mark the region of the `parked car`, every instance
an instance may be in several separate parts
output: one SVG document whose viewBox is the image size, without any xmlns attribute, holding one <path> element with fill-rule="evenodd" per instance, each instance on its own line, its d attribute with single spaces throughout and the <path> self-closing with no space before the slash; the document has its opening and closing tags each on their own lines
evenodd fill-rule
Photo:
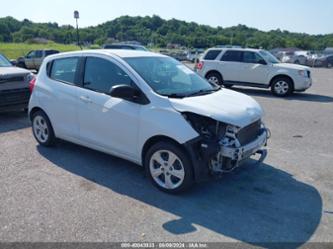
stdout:
<svg viewBox="0 0 333 249">
<path fill-rule="evenodd" d="M 29 115 L 32 121 L 32 130 L 37 141 L 44 146 L 50 146 L 59 138 L 66 140 L 123 158 L 145 167 L 148 176 L 159 189 L 171 193 L 179 192 L 191 186 L 193 182 L 204 180 L 211 174 L 219 174 L 228 172 L 239 166 L 242 161 L 254 154 L 261 154 L 260 162 L 265 158 L 266 152 L 263 148 L 266 144 L 269 133 L 262 122 L 263 112 L 259 104 L 252 98 L 246 95 L 222 88 L 203 79 L 183 64 L 170 57 L 150 52 L 123 50 L 97 50 L 66 53 L 53 56 L 45 60 L 35 82 L 31 82 L 32 94 L 29 106 Z"/>
<path fill-rule="evenodd" d="M 120 44 L 109 44 L 103 45 L 103 49 L 117 49 L 134 50 L 147 51 L 149 50 L 145 47 L 140 45 L 130 44 L 124 44 L 118 43 Z"/>
<path fill-rule="evenodd" d="M 190 50 L 187 52 L 186 59 L 187 60 L 194 63 L 203 55 L 204 51 L 203 51 L 200 49 L 196 49 L 194 50 Z"/>
<path fill-rule="evenodd" d="M 46 57 L 50 55 L 59 53 L 59 51 L 50 49 L 47 49 L 43 50 L 34 50 L 29 52 L 26 56 L 18 58 L 16 62 L 16 66 L 32 70 L 36 70 L 38 71 L 43 61 Z"/>
<path fill-rule="evenodd" d="M 315 58 L 309 61 L 309 65 L 315 67 L 321 67 L 332 68 L 333 66 L 333 55 L 326 55 L 324 56 L 320 56 L 322 57 Z"/>
<path fill-rule="evenodd" d="M 264 88 L 271 88 L 272 94 L 279 96 L 286 96 L 296 91 L 304 91 L 312 86 L 312 81 L 309 67 L 292 64 L 282 63 L 267 51 L 254 49 L 224 49 L 214 48 L 208 50 L 196 67 L 199 74 L 207 79 L 211 82 L 228 87 L 235 85 Z"/>
<path fill-rule="evenodd" d="M 10 62 L 4 55 L 0 54 L 0 112 L 27 109 L 30 95 L 29 88 L 29 81 L 33 79 L 33 76 L 30 71 L 24 69 L 18 68 L 13 66 Z"/>
</svg>

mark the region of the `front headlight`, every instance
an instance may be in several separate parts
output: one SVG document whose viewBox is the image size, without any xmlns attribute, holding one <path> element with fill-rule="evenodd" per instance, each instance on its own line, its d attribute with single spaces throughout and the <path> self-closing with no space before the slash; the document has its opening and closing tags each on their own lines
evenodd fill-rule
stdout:
<svg viewBox="0 0 333 249">
<path fill-rule="evenodd" d="M 189 112 L 185 112 L 181 114 L 185 119 L 192 127 L 195 131 L 196 131 L 202 136 L 209 139 L 219 139 L 223 137 L 226 131 L 226 125 L 211 118 L 207 117 L 197 114 Z"/>
<path fill-rule="evenodd" d="M 303 77 L 307 77 L 307 75 L 308 75 L 306 70 L 300 70 L 299 69 L 298 74 Z"/>
</svg>

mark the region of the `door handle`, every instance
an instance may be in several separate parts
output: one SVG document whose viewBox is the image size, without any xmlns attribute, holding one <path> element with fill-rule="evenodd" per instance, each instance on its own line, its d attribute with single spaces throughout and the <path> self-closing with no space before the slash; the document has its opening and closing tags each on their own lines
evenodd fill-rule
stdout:
<svg viewBox="0 0 333 249">
<path fill-rule="evenodd" d="M 80 100 L 86 103 L 92 103 L 92 100 L 88 97 L 90 96 L 80 96 Z"/>
</svg>

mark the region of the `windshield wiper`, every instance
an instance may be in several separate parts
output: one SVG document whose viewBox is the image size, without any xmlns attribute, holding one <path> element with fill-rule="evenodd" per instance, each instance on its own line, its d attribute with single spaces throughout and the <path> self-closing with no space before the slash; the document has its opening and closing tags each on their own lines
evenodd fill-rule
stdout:
<svg viewBox="0 0 333 249">
<path fill-rule="evenodd" d="M 208 94 L 219 91 L 221 89 L 220 85 L 219 87 L 212 89 L 203 89 L 189 94 L 185 96 L 187 97 L 198 96 Z"/>
<path fill-rule="evenodd" d="M 181 94 L 173 93 L 171 94 L 164 94 L 162 95 L 170 98 L 183 98 L 187 96 L 188 95 Z"/>
</svg>

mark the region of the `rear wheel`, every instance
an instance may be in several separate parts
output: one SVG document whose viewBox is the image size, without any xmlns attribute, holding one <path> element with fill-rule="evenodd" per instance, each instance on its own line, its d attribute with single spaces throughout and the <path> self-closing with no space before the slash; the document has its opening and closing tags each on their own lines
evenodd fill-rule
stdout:
<svg viewBox="0 0 333 249">
<path fill-rule="evenodd" d="M 212 72 L 212 73 L 207 74 L 206 79 L 210 82 L 214 84 L 221 85 L 219 86 L 223 85 L 223 78 L 220 74 L 216 72 Z"/>
<path fill-rule="evenodd" d="M 290 95 L 293 91 L 293 84 L 291 80 L 289 78 L 285 77 L 281 77 L 274 79 L 274 80 L 271 85 L 271 90 L 273 94 L 280 97 L 284 97 Z"/>
<path fill-rule="evenodd" d="M 175 194 L 183 191 L 189 188 L 193 183 L 193 172 L 191 164 L 189 159 L 180 146 L 177 145 L 170 142 L 159 142 L 154 145 L 150 148 L 146 154 L 144 163 L 145 165 L 146 171 L 153 184 L 159 189 L 165 192 Z"/>
<path fill-rule="evenodd" d="M 55 143 L 55 137 L 53 129 L 51 124 L 46 114 L 42 111 L 36 111 L 32 116 L 32 126 L 33 134 L 38 143 L 46 147 L 51 146 Z"/>
</svg>

